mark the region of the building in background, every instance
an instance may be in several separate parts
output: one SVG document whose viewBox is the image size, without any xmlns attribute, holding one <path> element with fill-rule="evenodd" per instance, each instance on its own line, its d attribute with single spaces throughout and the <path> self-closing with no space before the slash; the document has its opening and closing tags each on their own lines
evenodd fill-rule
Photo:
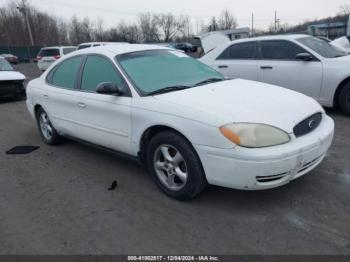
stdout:
<svg viewBox="0 0 350 262">
<path fill-rule="evenodd" d="M 347 24 L 343 22 L 330 22 L 332 23 L 313 24 L 308 26 L 308 31 L 309 35 L 326 37 L 330 39 L 335 39 L 343 36 L 346 35 L 347 31 Z"/>
</svg>

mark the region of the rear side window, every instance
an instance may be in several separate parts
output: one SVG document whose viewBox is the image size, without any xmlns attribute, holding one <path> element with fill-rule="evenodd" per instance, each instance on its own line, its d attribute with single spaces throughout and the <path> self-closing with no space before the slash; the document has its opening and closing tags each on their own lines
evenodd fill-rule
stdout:
<svg viewBox="0 0 350 262">
<path fill-rule="evenodd" d="M 76 48 L 63 48 L 63 54 L 65 55 L 70 53 L 76 50 Z"/>
<path fill-rule="evenodd" d="M 39 56 L 45 57 L 49 57 L 58 56 L 60 55 L 59 49 L 55 48 L 56 49 L 43 49 L 39 52 Z"/>
<path fill-rule="evenodd" d="M 59 65 L 58 65 L 57 69 L 52 69 L 55 70 L 52 75 L 51 80 L 49 81 L 52 85 L 67 89 L 72 89 L 75 87 L 76 79 L 82 60 L 82 56 L 76 57 L 70 58 L 64 61 Z"/>
<path fill-rule="evenodd" d="M 229 59 L 238 60 L 251 59 L 255 59 L 256 49 L 256 42 L 248 42 L 246 43 L 236 44 L 232 45 L 225 50 L 218 58 L 218 60 L 225 60 Z"/>
<path fill-rule="evenodd" d="M 92 46 L 90 45 L 80 45 L 78 48 L 78 50 L 88 48 Z"/>
<path fill-rule="evenodd" d="M 93 47 L 97 47 L 102 45 L 101 44 L 94 44 Z"/>
<path fill-rule="evenodd" d="M 262 41 L 260 45 L 261 45 L 261 53 L 262 59 L 269 60 L 296 60 L 296 55 L 300 53 L 304 53 L 306 52 L 304 49 L 297 45 L 289 41 L 281 40 L 276 40 L 272 41 Z"/>
<path fill-rule="evenodd" d="M 98 84 L 105 82 L 109 82 L 113 83 L 122 88 L 125 88 L 124 80 L 120 74 L 109 60 L 105 58 L 100 56 L 92 55 L 87 58 L 84 68 L 82 78 L 81 85 L 81 89 L 85 91 L 95 92 Z"/>
</svg>

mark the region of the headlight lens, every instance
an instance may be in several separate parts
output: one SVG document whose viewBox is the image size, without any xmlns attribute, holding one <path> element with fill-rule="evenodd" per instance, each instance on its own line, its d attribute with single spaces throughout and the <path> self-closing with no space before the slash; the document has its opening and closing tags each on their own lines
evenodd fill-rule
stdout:
<svg viewBox="0 0 350 262">
<path fill-rule="evenodd" d="M 220 132 L 228 139 L 232 142 L 242 147 L 255 148 L 269 147 L 279 145 L 286 143 L 290 141 L 290 137 L 287 133 L 280 129 L 272 126 L 261 124 L 239 123 L 230 124 L 220 127 Z"/>
</svg>

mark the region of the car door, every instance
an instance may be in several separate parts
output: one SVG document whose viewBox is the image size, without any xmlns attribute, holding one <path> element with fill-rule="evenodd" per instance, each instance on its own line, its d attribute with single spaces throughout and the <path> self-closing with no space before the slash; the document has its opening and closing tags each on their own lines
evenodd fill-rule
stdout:
<svg viewBox="0 0 350 262">
<path fill-rule="evenodd" d="M 263 82 L 280 86 L 291 89 L 317 99 L 319 98 L 322 82 L 323 72 L 322 63 L 315 57 L 310 61 L 302 61 L 296 59 L 297 54 L 304 53 L 308 53 L 305 49 L 293 42 L 285 40 L 269 40 L 259 42 L 259 51 L 260 55 L 258 80 Z"/>
<path fill-rule="evenodd" d="M 65 134 L 75 136 L 77 129 L 77 90 L 76 90 L 79 71 L 83 61 L 83 56 L 77 56 L 65 60 L 49 72 L 46 81 L 47 85 L 43 91 L 43 103 L 52 123 L 57 130 Z"/>
<path fill-rule="evenodd" d="M 258 69 L 256 57 L 257 45 L 255 41 L 251 42 L 241 43 L 234 44 L 225 49 L 222 54 L 220 54 L 214 62 L 214 66 L 213 67 L 227 77 L 235 79 L 236 78 L 251 80 L 258 80 Z"/>
<path fill-rule="evenodd" d="M 99 55 L 89 55 L 86 60 L 82 73 L 80 86 L 78 106 L 79 128 L 79 138 L 90 142 L 99 145 L 126 153 L 131 153 L 130 135 L 131 131 L 131 95 L 126 83 L 119 71 L 109 58 Z M 123 95 L 119 96 L 115 95 L 96 94 L 96 89 L 98 85 L 105 82 L 115 83 L 118 87 L 123 89 Z"/>
</svg>

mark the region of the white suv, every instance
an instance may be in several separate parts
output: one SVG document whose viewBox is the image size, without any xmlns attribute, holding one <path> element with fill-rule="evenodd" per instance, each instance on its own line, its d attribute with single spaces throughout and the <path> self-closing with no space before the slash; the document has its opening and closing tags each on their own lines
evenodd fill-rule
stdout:
<svg viewBox="0 0 350 262">
<path fill-rule="evenodd" d="M 83 43 L 79 45 L 77 49 L 79 50 L 87 48 L 102 46 L 109 45 L 127 44 L 129 43 L 125 42 L 89 42 L 87 43 Z"/>
<path fill-rule="evenodd" d="M 55 47 L 45 47 L 41 49 L 37 56 L 38 67 L 40 71 L 45 71 L 50 65 L 63 56 L 77 50 L 77 47 L 73 46 L 59 46 Z"/>
<path fill-rule="evenodd" d="M 309 96 L 315 99 L 324 106 L 329 107 L 339 106 L 342 111 L 350 114 L 350 56 L 324 41 L 317 38 L 304 35 L 281 35 L 279 36 L 272 36 L 253 38 L 224 43 L 206 54 L 200 60 L 226 76 L 230 78 L 240 78 L 272 84 L 280 86 L 294 90 Z"/>
</svg>

